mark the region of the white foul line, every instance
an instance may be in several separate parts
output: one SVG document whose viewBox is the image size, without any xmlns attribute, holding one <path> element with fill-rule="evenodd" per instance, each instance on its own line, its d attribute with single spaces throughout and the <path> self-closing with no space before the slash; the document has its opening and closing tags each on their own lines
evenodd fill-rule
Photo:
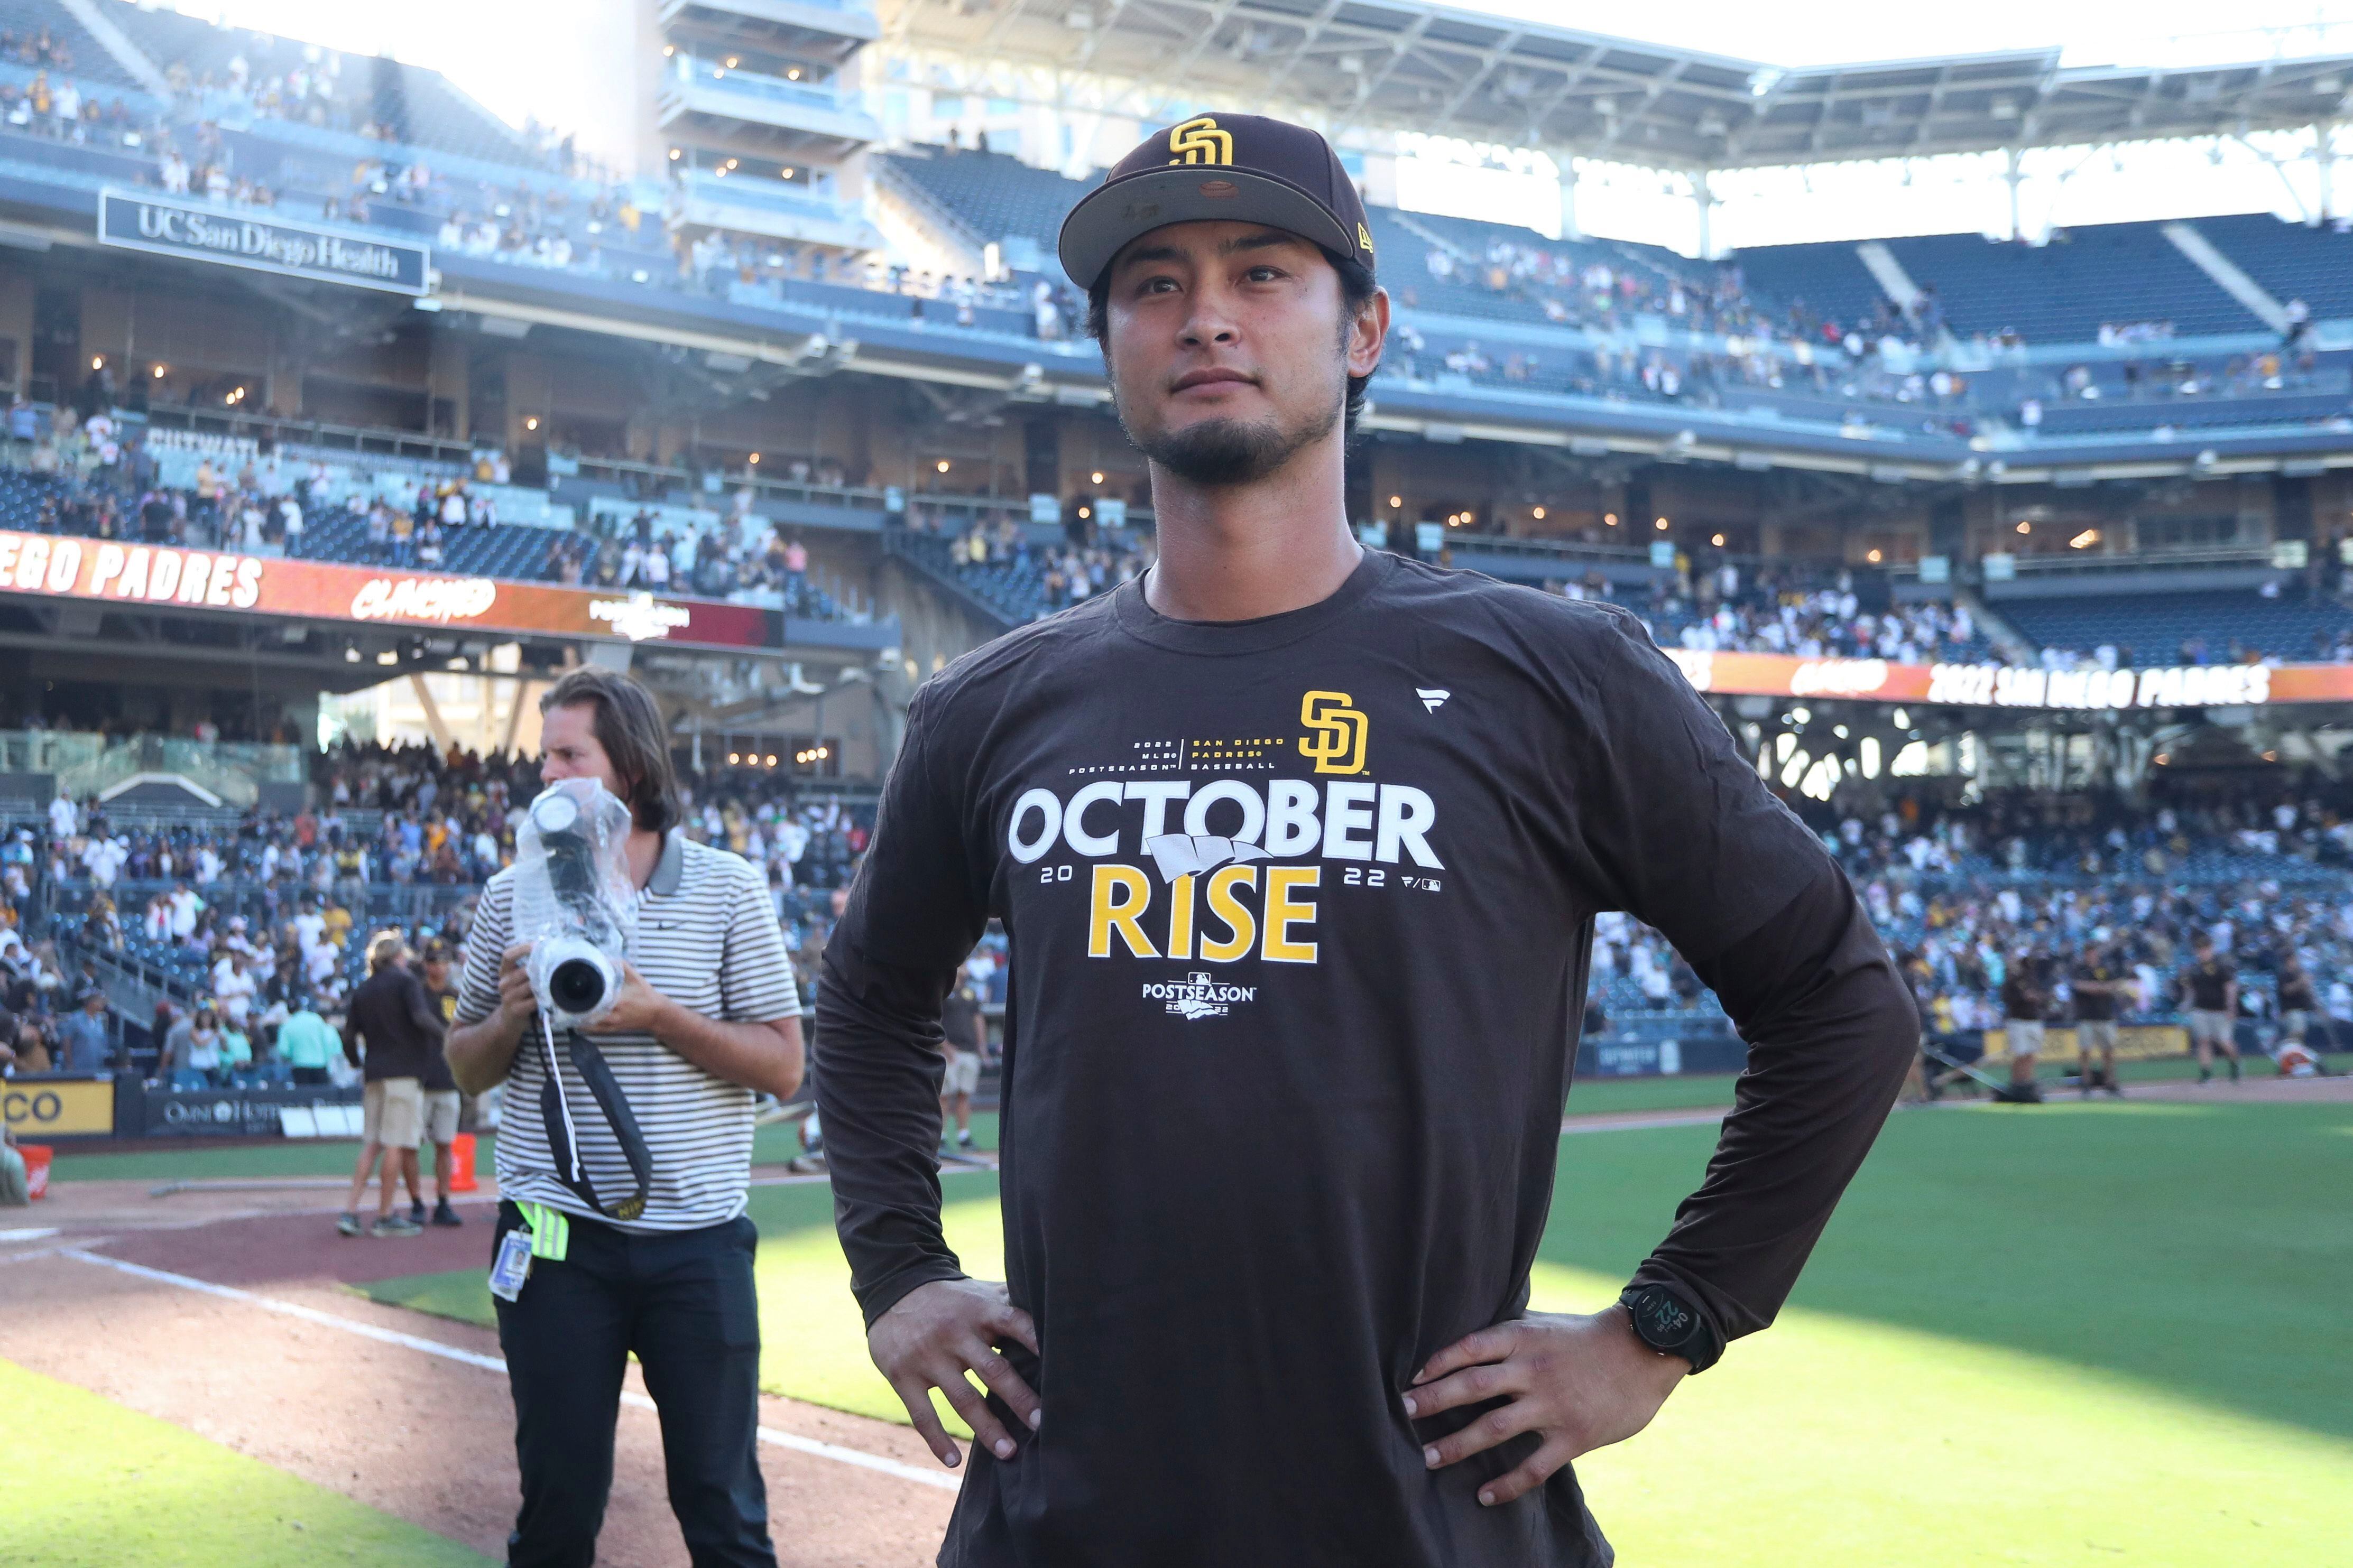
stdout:
<svg viewBox="0 0 2353 1568">
<path fill-rule="evenodd" d="M 279 1299 L 77 1248 L 64 1248 L 55 1255 L 112 1269 L 152 1281 L 243 1303 L 322 1326 L 504 1375 L 508 1370 L 502 1357 L 476 1352 Z M 912 1482 L 953 1491 L 960 1489 L 961 1478 L 934 1472 L 853 1448 L 764 1426 L 756 1428 L 761 1442 L 896 1477 Z M 623 1402 L 639 1409 L 655 1410 L 655 1403 L 645 1395 L 624 1391 Z"/>
</svg>

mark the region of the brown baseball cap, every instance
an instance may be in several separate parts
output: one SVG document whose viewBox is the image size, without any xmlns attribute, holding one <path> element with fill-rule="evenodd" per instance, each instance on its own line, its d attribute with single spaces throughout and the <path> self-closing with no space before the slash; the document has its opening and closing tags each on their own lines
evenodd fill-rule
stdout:
<svg viewBox="0 0 2353 1568">
<path fill-rule="evenodd" d="M 1375 247 L 1361 198 L 1327 140 L 1312 129 L 1258 115 L 1208 112 L 1155 132 L 1108 172 L 1103 184 L 1071 208 L 1060 229 L 1058 250 L 1066 275 L 1081 287 L 1092 289 L 1126 243 L 1159 226 L 1183 222 L 1225 220 L 1262 223 L 1297 235 L 1372 269 Z"/>
</svg>

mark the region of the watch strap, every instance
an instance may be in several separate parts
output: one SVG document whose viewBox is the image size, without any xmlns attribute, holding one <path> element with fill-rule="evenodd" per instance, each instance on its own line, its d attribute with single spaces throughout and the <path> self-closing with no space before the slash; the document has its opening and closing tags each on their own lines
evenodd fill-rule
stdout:
<svg viewBox="0 0 2353 1568">
<path fill-rule="evenodd" d="M 1725 1341 L 1706 1314 L 1681 1289 L 1655 1281 L 1628 1286 L 1619 1300 L 1628 1311 L 1637 1336 L 1657 1354 L 1679 1356 L 1688 1362 L 1694 1374 L 1709 1369 L 1722 1357 Z"/>
</svg>

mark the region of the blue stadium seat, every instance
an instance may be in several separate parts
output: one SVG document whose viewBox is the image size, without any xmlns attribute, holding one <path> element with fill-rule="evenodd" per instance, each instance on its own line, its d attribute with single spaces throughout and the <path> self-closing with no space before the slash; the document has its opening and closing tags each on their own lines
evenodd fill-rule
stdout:
<svg viewBox="0 0 2353 1568">
<path fill-rule="evenodd" d="M 2353 611 L 2332 600 L 2287 597 L 2270 599 L 2252 591 L 2200 591 L 2147 595 L 2004 599 L 1993 606 L 2023 636 L 2042 647 L 2087 653 L 2105 644 L 2131 650 L 2134 663 L 2146 667 L 2186 661 L 2202 647 L 2201 662 L 2226 662 L 2236 649 L 2293 660 L 2328 657 L 2327 648 L 2353 631 Z"/>
<path fill-rule="evenodd" d="M 388 128 L 396 142 L 505 164 L 537 168 L 544 162 L 511 130 L 438 73 L 383 57 L 343 54 L 335 84 L 333 129 L 355 131 L 369 123 Z M 308 65 L 304 42 L 211 25 L 197 17 L 141 5 L 110 5 L 109 16 L 158 67 L 184 66 L 194 85 L 227 84 L 232 58 L 244 58 L 250 80 L 266 81 Z M 63 6 L 24 0 L 0 2 L 64 15 Z"/>
<path fill-rule="evenodd" d="M 1917 285 L 1936 289 L 1948 324 L 1962 337 L 2014 329 L 2030 342 L 2093 342 L 2102 324 L 2171 321 L 2178 335 L 2262 331 L 2265 324 L 2226 293 L 2166 239 L 2158 222 L 2087 226 L 2059 232 L 2042 246 L 2026 246 L 1963 234 L 1892 239 L 1883 243 Z"/>
<path fill-rule="evenodd" d="M 0 30 L 11 35 L 12 50 L 0 58 L 29 68 L 48 68 L 53 79 L 68 74 L 82 83 L 141 91 L 141 83 L 117 61 L 64 5 L 53 0 L 0 0 Z M 69 66 L 46 62 L 31 50 L 44 34 L 55 45 L 68 50 Z M 110 6 L 118 14 L 131 9 L 125 6 Z"/>
<path fill-rule="evenodd" d="M 1755 247 L 1739 251 L 1736 258 L 1750 289 L 1763 296 L 1802 306 L 1818 318 L 1850 327 L 1873 321 L 1885 297 L 1877 280 L 1861 260 L 1854 241 L 1832 242 Z"/>
<path fill-rule="evenodd" d="M 2353 317 L 2353 236 L 2339 228 L 2317 227 L 2284 221 L 2265 213 L 2195 219 L 2191 226 L 2283 304 L 2299 297 L 2306 302 L 2315 320 Z"/>
<path fill-rule="evenodd" d="M 1028 165 L 1008 154 L 925 146 L 881 156 L 884 168 L 952 215 L 983 243 L 999 243 L 1009 237 L 1033 240 L 1045 257 L 1051 258 L 1063 216 L 1093 185 Z"/>
</svg>

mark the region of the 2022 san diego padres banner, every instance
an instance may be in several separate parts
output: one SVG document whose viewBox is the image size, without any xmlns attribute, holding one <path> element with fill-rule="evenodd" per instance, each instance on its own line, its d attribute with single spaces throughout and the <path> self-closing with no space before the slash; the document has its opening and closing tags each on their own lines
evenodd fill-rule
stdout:
<svg viewBox="0 0 2353 1568">
<path fill-rule="evenodd" d="M 425 572 L 0 531 L 0 591 L 69 598 L 132 608 L 227 610 L 423 628 L 473 629 L 731 647 L 775 647 L 781 639 L 775 613 L 755 606 Z"/>
<path fill-rule="evenodd" d="M 1787 655 L 1671 648 L 1665 650 L 1697 690 L 1712 694 L 1877 700 L 1945 706 L 2084 710 L 2231 706 L 2353 700 L 2353 666 L 2329 664 L 2198 666 L 2143 668 L 2058 670 L 1986 664 L 1905 664 L 1879 659 L 1806 658 Z"/>
</svg>

